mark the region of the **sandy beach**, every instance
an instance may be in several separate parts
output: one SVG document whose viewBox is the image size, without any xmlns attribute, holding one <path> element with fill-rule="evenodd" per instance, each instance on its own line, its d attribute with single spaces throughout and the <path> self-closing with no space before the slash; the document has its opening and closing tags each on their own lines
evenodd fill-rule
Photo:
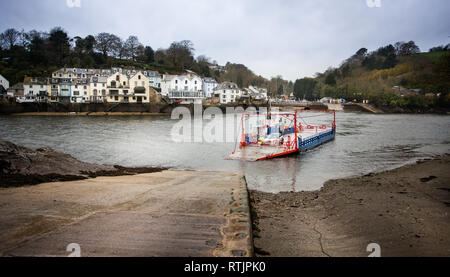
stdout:
<svg viewBox="0 0 450 277">
<path fill-rule="evenodd" d="M 293 257 L 320 257 L 335 256 L 366 257 L 370 254 L 367 250 L 368 243 L 380 244 L 382 256 L 446 256 L 450 256 L 450 169 L 450 155 L 424 161 L 390 171 L 354 178 L 328 181 L 320 191 L 312 192 L 269 194 L 255 191 L 251 191 L 251 202 L 253 213 L 255 253 L 260 256 Z"/>
</svg>

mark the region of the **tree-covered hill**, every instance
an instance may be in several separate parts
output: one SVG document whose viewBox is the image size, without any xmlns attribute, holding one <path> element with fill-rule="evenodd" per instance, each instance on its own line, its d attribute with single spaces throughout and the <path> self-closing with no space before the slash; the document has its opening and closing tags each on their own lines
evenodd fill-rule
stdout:
<svg viewBox="0 0 450 277">
<path fill-rule="evenodd" d="M 296 81 L 295 88 L 296 96 L 300 98 L 304 96 L 309 99 L 317 99 L 323 97 L 329 97 L 344 98 L 350 101 L 370 100 L 375 105 L 381 106 L 422 107 L 442 106 L 449 107 L 450 77 L 450 52 L 449 46 L 441 46 L 430 49 L 428 53 L 421 53 L 413 41 L 405 43 L 400 42 L 393 45 L 384 46 L 372 52 L 368 52 L 367 48 L 361 48 L 351 57 L 343 62 L 339 68 L 329 68 L 326 72 L 317 74 L 315 78 L 305 78 Z M 399 92 L 409 90 L 420 91 L 418 95 L 414 94 L 401 96 Z"/>
<path fill-rule="evenodd" d="M 155 70 L 162 74 L 179 74 L 188 69 L 193 71 L 204 77 L 214 77 L 218 82 L 229 81 L 237 83 L 242 89 L 251 85 L 266 88 L 273 95 L 289 94 L 293 92 L 293 83 L 285 80 L 280 76 L 274 77 L 269 80 L 255 74 L 244 65 L 227 63 L 226 70 L 215 70 L 212 66 L 217 64 L 205 55 L 194 57 L 195 50 L 192 42 L 187 40 L 172 43 L 168 48 L 155 50 L 150 46 L 143 45 L 136 36 L 131 36 L 125 40 L 113 34 L 107 33 L 102 33 L 95 35 L 89 35 L 83 38 L 78 36 L 71 38 L 66 31 L 59 27 L 55 27 L 47 33 L 33 30 L 28 32 L 9 29 L 0 34 L 0 73 L 4 76 L 13 84 L 23 81 L 25 76 L 42 77 L 50 77 L 51 73 L 62 67 L 95 68 L 106 68 L 117 67 Z"/>
</svg>

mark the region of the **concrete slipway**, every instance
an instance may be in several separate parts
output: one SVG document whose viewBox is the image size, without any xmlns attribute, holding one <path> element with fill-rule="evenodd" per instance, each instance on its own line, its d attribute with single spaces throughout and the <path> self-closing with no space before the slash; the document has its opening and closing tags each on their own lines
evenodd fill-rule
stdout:
<svg viewBox="0 0 450 277">
<path fill-rule="evenodd" d="M 30 187 L 0 189 L 0 256 L 68 256 L 67 246 L 73 242 L 81 246 L 81 256 L 164 257 L 252 256 L 251 220 L 249 212 L 247 187 L 244 177 L 240 174 L 212 172 L 176 171 L 169 170 L 157 173 L 118 177 L 107 177 L 71 182 L 48 183 Z"/>
</svg>

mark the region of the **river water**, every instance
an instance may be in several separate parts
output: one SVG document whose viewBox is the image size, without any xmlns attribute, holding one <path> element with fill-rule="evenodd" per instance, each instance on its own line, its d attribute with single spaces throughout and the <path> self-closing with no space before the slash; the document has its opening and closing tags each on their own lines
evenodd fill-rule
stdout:
<svg viewBox="0 0 450 277">
<path fill-rule="evenodd" d="M 35 148 L 46 146 L 68 153 L 83 161 L 95 163 L 129 166 L 159 166 L 198 170 L 241 172 L 245 173 L 249 188 L 268 192 L 317 190 L 329 179 L 341 178 L 394 168 L 416 160 L 450 152 L 450 116 L 428 115 L 380 115 L 349 113 L 337 113 L 337 136 L 335 140 L 308 152 L 295 156 L 266 161 L 256 162 L 231 161 L 225 159 L 235 149 L 235 143 L 174 143 L 171 134 L 172 127 L 178 122 L 166 116 L 123 116 L 101 117 L 22 117 L 0 116 L 0 138 L 28 147 Z M 226 125 L 225 131 L 233 127 Z"/>
</svg>

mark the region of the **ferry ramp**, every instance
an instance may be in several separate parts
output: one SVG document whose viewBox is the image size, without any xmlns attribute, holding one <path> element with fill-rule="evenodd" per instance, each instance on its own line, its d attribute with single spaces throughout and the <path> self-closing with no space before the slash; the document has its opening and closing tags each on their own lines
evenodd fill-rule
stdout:
<svg viewBox="0 0 450 277">
<path fill-rule="evenodd" d="M 118 177 L 103 177 L 73 182 L 48 183 L 30 187 L 0 189 L 0 256 L 25 257 L 66 257 L 72 253 L 66 251 L 70 244 L 79 244 L 81 257 L 209 257 L 216 256 L 236 257 L 253 255 L 247 186 L 244 177 L 237 173 L 181 171 L 170 170 L 157 173 Z"/>
</svg>

